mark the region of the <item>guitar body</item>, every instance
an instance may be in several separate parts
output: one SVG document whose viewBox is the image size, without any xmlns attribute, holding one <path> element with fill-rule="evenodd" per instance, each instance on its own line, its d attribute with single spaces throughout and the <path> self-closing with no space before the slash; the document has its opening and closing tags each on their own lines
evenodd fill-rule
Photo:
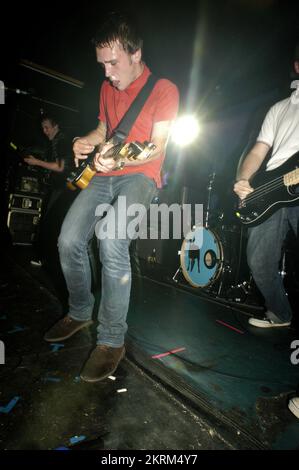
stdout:
<svg viewBox="0 0 299 470">
<path fill-rule="evenodd" d="M 92 169 L 92 167 L 88 163 L 83 167 L 83 169 L 81 165 L 79 171 L 73 170 L 67 178 L 67 187 L 72 190 L 76 190 L 77 188 L 84 189 L 87 187 L 93 177 L 96 173 L 96 170 Z"/>
<path fill-rule="evenodd" d="M 105 153 L 105 157 L 109 158 L 113 158 L 115 161 L 120 163 L 117 169 L 122 169 L 125 159 L 130 160 L 143 160 L 147 159 L 156 147 L 153 143 L 143 142 L 145 143 L 134 142 L 129 143 L 123 143 L 115 145 Z M 77 169 L 73 170 L 67 178 L 67 187 L 72 190 L 76 190 L 77 188 L 84 189 L 88 186 L 92 178 L 97 172 L 93 166 L 93 161 L 96 153 L 100 151 L 97 146 L 93 152 L 89 155 L 87 159 L 82 162 Z"/>
<path fill-rule="evenodd" d="M 295 205 L 299 204 L 299 193 L 298 189 L 299 179 L 299 152 L 297 152 L 282 165 L 276 169 L 269 171 L 260 172 L 254 177 L 250 183 L 254 190 L 244 200 L 240 200 L 236 215 L 243 224 L 252 226 L 260 224 L 264 221 L 278 209 L 290 205 Z"/>
</svg>

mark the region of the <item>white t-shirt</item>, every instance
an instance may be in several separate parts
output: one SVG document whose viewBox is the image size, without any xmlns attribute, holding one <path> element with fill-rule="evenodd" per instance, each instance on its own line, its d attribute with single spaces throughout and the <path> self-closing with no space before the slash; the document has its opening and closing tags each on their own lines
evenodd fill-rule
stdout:
<svg viewBox="0 0 299 470">
<path fill-rule="evenodd" d="M 299 87 L 290 97 L 277 103 L 271 107 L 266 116 L 257 139 L 258 142 L 262 142 L 272 147 L 272 154 L 267 164 L 266 170 L 272 170 L 278 167 L 294 154 L 299 151 Z"/>
</svg>

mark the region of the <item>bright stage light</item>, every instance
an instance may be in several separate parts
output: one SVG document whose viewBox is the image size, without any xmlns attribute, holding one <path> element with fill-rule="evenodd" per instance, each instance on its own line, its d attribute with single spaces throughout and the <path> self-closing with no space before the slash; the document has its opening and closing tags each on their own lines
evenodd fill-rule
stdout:
<svg viewBox="0 0 299 470">
<path fill-rule="evenodd" d="M 186 146 L 192 143 L 197 137 L 199 133 L 200 129 L 199 124 L 197 118 L 191 115 L 187 115 L 179 118 L 174 122 L 171 134 L 172 141 L 176 144 L 180 146 Z"/>
</svg>

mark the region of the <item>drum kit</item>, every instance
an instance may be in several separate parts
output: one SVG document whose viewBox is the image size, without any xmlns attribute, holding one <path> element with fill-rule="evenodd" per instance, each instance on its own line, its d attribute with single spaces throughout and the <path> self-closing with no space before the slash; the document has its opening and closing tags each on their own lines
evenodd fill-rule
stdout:
<svg viewBox="0 0 299 470">
<path fill-rule="evenodd" d="M 236 225 L 225 223 L 224 212 L 218 212 L 216 216 L 212 217 L 213 213 L 211 210 L 211 197 L 215 176 L 215 172 L 210 177 L 208 188 L 208 195 L 206 209 L 204 215 L 204 223 L 201 225 L 194 225 L 183 241 L 179 252 L 180 258 L 180 265 L 173 277 L 174 282 L 178 282 L 178 274 L 181 273 L 186 281 L 193 287 L 206 294 L 233 302 L 242 303 L 246 302 L 251 292 L 253 283 L 246 260 L 246 238 L 245 227 L 236 221 Z"/>
</svg>

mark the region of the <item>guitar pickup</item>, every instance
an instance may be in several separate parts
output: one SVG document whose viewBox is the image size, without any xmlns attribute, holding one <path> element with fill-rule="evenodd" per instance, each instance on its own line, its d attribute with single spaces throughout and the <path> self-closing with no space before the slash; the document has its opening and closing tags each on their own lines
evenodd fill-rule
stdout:
<svg viewBox="0 0 299 470">
<path fill-rule="evenodd" d="M 154 150 L 155 150 L 156 146 L 155 144 L 147 142 L 141 143 L 136 141 L 130 143 L 128 149 L 128 153 L 126 157 L 130 160 L 134 160 L 135 159 L 139 160 L 143 160 L 147 159 Z"/>
<path fill-rule="evenodd" d="M 136 141 L 137 142 L 131 142 L 130 145 L 130 149 L 136 156 L 144 150 L 144 144 L 141 143 Z"/>
</svg>

